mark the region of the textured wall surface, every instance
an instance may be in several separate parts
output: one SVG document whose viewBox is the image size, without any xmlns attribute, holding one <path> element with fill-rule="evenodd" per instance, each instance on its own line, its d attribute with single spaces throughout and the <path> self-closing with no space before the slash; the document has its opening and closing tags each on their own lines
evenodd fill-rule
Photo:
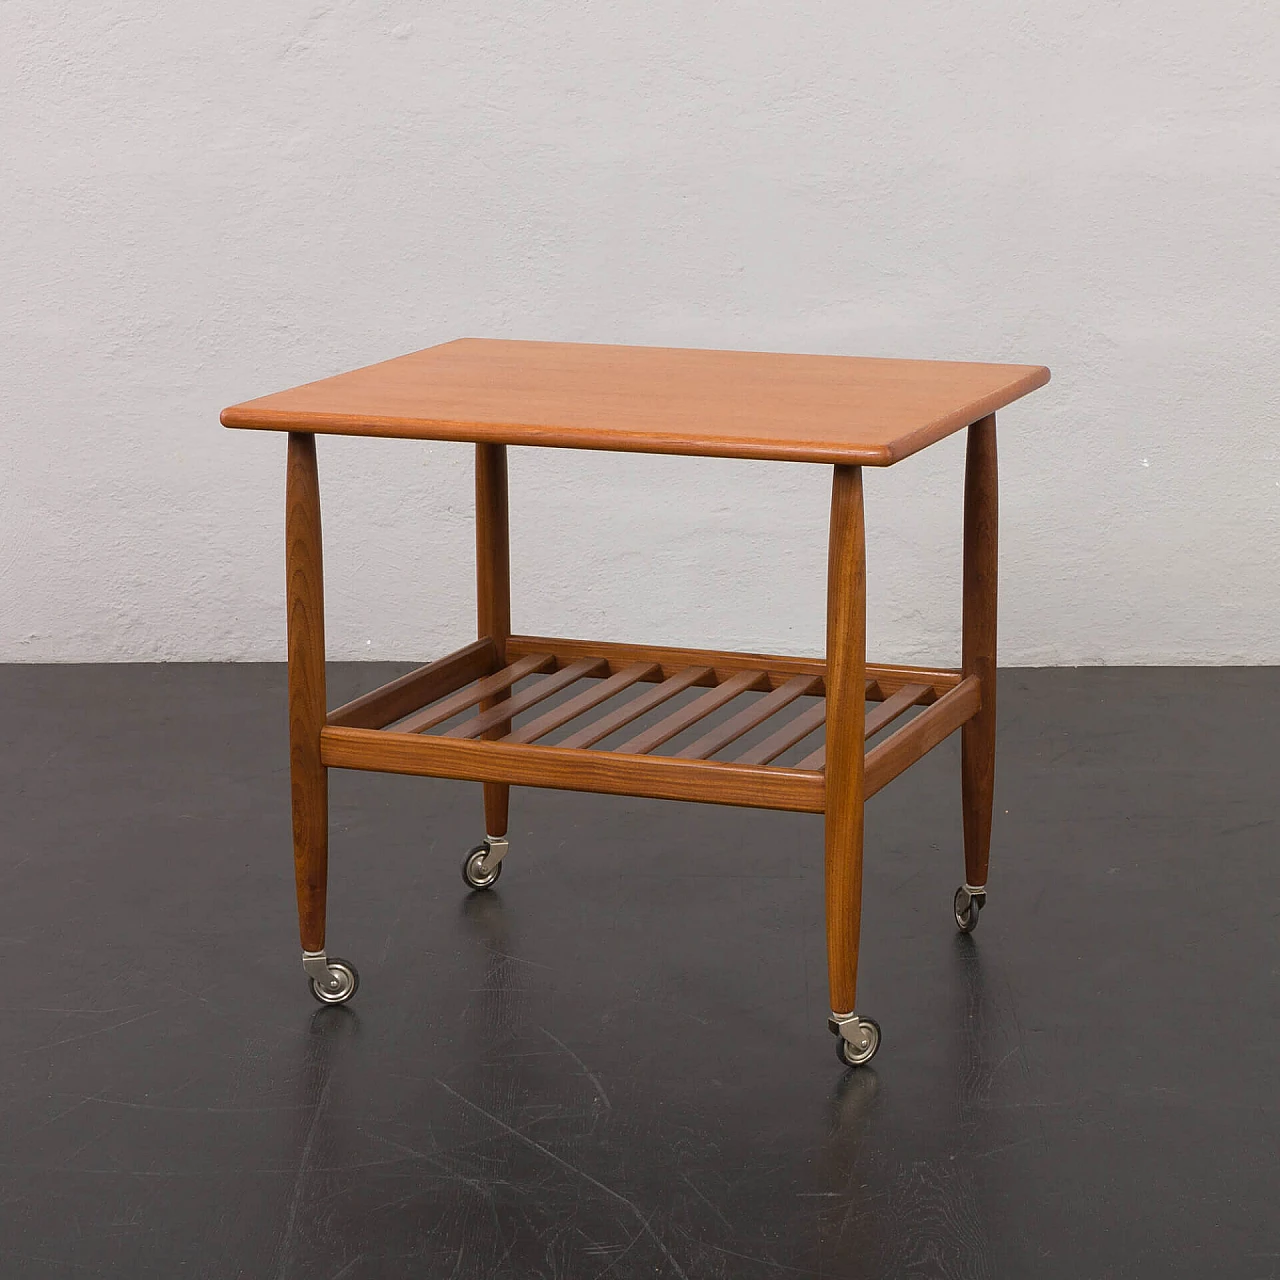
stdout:
<svg viewBox="0 0 1280 1280">
<path fill-rule="evenodd" d="M 336 3 L 6 0 L 0 13 L 0 660 L 260 659 L 283 656 L 283 438 L 221 430 L 222 405 L 464 334 L 1048 363 L 1055 381 L 1002 416 L 1002 659 L 1015 664 L 1280 662 L 1280 435 L 1277 431 L 1280 145 L 1280 10 L 1262 0 L 920 4 L 340 0 Z M 524 630 L 799 651 L 821 648 L 828 476 L 818 467 L 518 451 L 511 459 L 515 624 Z M 332 657 L 430 656 L 472 634 L 471 453 L 466 446 L 322 440 Z M 958 655 L 961 439 L 868 478 L 871 651 L 880 658 L 950 660 Z"/>
</svg>

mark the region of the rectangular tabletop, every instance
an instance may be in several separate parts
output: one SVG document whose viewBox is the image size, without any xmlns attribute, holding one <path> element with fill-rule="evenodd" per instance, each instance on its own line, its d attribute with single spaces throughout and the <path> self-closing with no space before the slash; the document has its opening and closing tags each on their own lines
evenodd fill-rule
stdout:
<svg viewBox="0 0 1280 1280">
<path fill-rule="evenodd" d="M 220 417 L 227 427 L 809 462 L 889 465 L 994 412 L 1049 381 L 1049 370 L 1034 366 L 471 339 L 462 339 L 230 407 Z"/>
</svg>

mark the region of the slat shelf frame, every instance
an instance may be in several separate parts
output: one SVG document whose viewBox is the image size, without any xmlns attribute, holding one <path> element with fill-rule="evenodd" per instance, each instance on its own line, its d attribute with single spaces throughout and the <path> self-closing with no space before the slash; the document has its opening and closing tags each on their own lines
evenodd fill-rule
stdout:
<svg viewBox="0 0 1280 1280">
<path fill-rule="evenodd" d="M 494 740 L 455 739 L 439 736 L 328 726 L 321 731 L 321 756 L 325 766 L 538 787 L 816 813 L 824 811 L 824 779 L 819 772 L 571 748 Z"/>
<path fill-rule="evenodd" d="M 330 711 L 321 734 L 321 756 L 325 766 L 817 813 L 826 811 L 824 747 L 788 767 L 771 762 L 825 723 L 825 665 L 822 660 L 547 638 L 512 636 L 507 645 L 507 666 L 499 667 L 493 639 L 487 636 Z M 866 753 L 865 794 L 868 798 L 979 712 L 981 681 L 953 670 L 867 664 L 866 699 L 880 703 L 865 718 L 868 739 L 914 706 L 921 712 Z M 702 688 L 707 691 L 610 750 L 592 750 L 595 745 L 686 690 Z M 709 759 L 806 696 L 816 701 L 732 761 Z M 671 756 L 650 753 L 750 691 L 761 695 Z M 494 728 L 581 680 L 588 687 L 502 737 L 491 737 Z M 437 734 L 430 730 L 500 694 L 504 700 Z M 592 719 L 592 710 L 642 683 L 646 691 Z M 546 746 L 536 739 L 585 719 L 558 745 Z M 533 683 L 516 692 L 519 681 L 537 676 Z"/>
<path fill-rule="evenodd" d="M 710 673 L 698 681 L 699 685 L 710 687 L 743 670 L 764 670 L 770 691 L 796 675 L 815 675 L 822 683 L 817 691 L 825 696 L 826 661 L 821 658 L 757 654 L 590 640 L 512 635 L 507 639 L 507 659 L 535 653 L 552 653 L 562 662 L 586 656 L 601 656 L 609 662 L 611 671 L 638 660 L 657 664 L 662 674 L 648 679 L 666 679 L 691 666 L 708 667 Z M 962 672 L 954 668 L 929 668 L 906 665 L 866 663 L 869 701 L 881 701 L 907 684 L 919 683 L 929 688 L 923 702 L 931 702 L 959 684 Z"/>
<path fill-rule="evenodd" d="M 864 797 L 869 798 L 912 765 L 952 733 L 978 714 L 982 706 L 982 683 L 976 675 L 965 677 L 955 688 L 933 703 L 866 754 Z"/>
<path fill-rule="evenodd" d="M 497 664 L 497 652 L 492 639 L 486 636 L 433 662 L 420 667 L 329 712 L 327 716 L 327 724 L 372 729 L 381 729 L 462 688 L 474 680 L 493 673 Z"/>
</svg>

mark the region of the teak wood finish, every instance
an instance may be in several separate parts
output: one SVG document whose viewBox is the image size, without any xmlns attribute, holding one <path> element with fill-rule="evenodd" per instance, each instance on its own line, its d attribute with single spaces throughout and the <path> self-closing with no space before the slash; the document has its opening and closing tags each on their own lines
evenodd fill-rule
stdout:
<svg viewBox="0 0 1280 1280">
<path fill-rule="evenodd" d="M 476 514 L 477 616 L 479 637 L 492 641 L 499 662 L 505 662 L 506 646 L 511 628 L 507 454 L 505 444 L 477 443 L 475 468 Z M 509 784 L 502 782 L 485 782 L 483 795 L 487 835 L 505 838 L 509 817 Z M 479 703 L 483 714 L 509 696 L 505 688 Z M 510 729 L 510 720 L 489 723 L 485 736 L 500 737 Z"/>
<path fill-rule="evenodd" d="M 992 822 L 996 729 L 996 647 L 998 551 L 998 489 L 995 417 L 989 416 L 970 426 L 967 443 L 964 518 L 962 669 L 967 679 L 977 679 L 982 704 L 961 728 L 962 803 L 966 883 L 974 887 L 986 885 Z"/>
<path fill-rule="evenodd" d="M 648 659 L 660 665 L 661 675 L 646 679 L 666 679 L 692 666 L 706 666 L 695 683 L 708 687 L 744 670 L 764 671 L 770 688 L 775 688 L 794 675 L 812 675 L 824 679 L 826 666 L 824 659 L 787 656 L 774 656 L 713 650 L 615 643 L 611 642 L 512 635 L 507 646 L 511 656 L 554 651 L 562 659 L 599 655 L 607 658 L 612 668 L 631 662 Z M 961 679 L 959 670 L 930 668 L 891 664 L 867 663 L 870 700 L 880 700 L 909 683 L 921 683 L 930 690 L 921 701 L 930 701 L 955 687 Z"/>
<path fill-rule="evenodd" d="M 826 700 L 827 704 L 825 862 L 826 923 L 831 1010 L 838 1015 L 854 1012 L 861 911 L 865 737 L 865 545 L 862 476 L 861 467 L 837 465 L 833 474 L 828 558 Z"/>
<path fill-rule="evenodd" d="M 506 741 L 514 743 L 532 743 L 637 682 L 645 679 L 658 670 L 657 664 L 638 662 L 625 667 L 599 682 L 595 688 L 587 690 L 553 710 L 544 714 L 515 732 L 506 735 Z"/>
<path fill-rule="evenodd" d="M 706 761 L 628 753 L 574 750 L 558 746 L 493 743 L 333 727 L 324 728 L 321 735 L 322 756 L 328 766 L 479 781 L 503 780 L 520 785 L 816 813 L 823 811 L 824 780 L 821 772 L 748 766 L 735 762 Z"/>
<path fill-rule="evenodd" d="M 765 353 L 462 339 L 231 407 L 220 418 L 229 427 L 661 453 L 881 466 L 891 464 L 1000 409 L 1049 381 L 1044 367 Z"/>
<path fill-rule="evenodd" d="M 286 524 L 290 749 L 294 851 L 301 940 L 308 953 L 324 950 L 327 864 L 327 768 L 339 767 L 481 781 L 488 836 L 505 837 L 511 784 L 824 813 L 826 914 L 831 1010 L 842 1017 L 856 1008 L 865 800 L 959 728 L 966 884 L 986 886 L 994 786 L 997 563 L 996 411 L 1049 379 L 1036 367 L 462 340 L 227 409 L 224 424 L 288 431 Z M 829 462 L 832 471 L 826 658 L 803 658 L 512 634 L 506 445 L 514 444 Z M 326 714 L 321 531 L 316 432 L 474 441 L 478 640 Z M 960 669 L 866 663 L 866 586 L 863 467 L 890 464 L 962 427 L 968 427 L 965 479 L 962 659 Z"/>
<path fill-rule="evenodd" d="M 586 748 L 594 745 L 688 688 L 703 684 L 712 676 L 712 668 L 692 666 L 675 672 L 652 689 L 566 738 L 560 745 L 567 748 Z M 661 673 L 662 665 L 654 663 L 654 667 Z"/>
<path fill-rule="evenodd" d="M 327 716 L 328 724 L 364 728 L 382 728 L 477 679 L 496 670 L 499 665 L 496 646 L 488 635 L 452 654 L 416 670 L 336 709 Z"/>
<path fill-rule="evenodd" d="M 509 688 L 525 677 L 554 669 L 556 662 L 554 655 L 547 653 L 528 654 L 510 665 L 483 677 L 472 686 L 459 689 L 448 696 L 405 717 L 395 727 L 402 732 L 423 732 L 476 705 L 491 705 L 502 697 Z M 496 646 L 489 645 L 489 651 L 496 654 Z"/>
<path fill-rule="evenodd" d="M 324 950 L 327 898 L 328 820 L 327 770 L 322 760 L 321 733 L 326 721 L 326 687 L 321 515 L 315 437 L 292 432 L 288 437 L 286 491 L 286 540 L 288 688 L 292 820 L 296 889 L 302 950 L 315 953 Z"/>
</svg>

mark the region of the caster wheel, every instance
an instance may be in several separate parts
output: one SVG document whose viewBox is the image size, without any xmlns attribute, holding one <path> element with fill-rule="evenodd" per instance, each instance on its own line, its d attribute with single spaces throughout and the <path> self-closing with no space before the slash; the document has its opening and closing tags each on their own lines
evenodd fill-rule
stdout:
<svg viewBox="0 0 1280 1280">
<path fill-rule="evenodd" d="M 313 979 L 308 980 L 314 998 L 322 1004 L 338 1004 L 348 1002 L 358 989 L 359 983 L 359 975 L 354 965 L 340 958 L 330 958 L 328 962 L 329 980 L 326 984 Z"/>
<path fill-rule="evenodd" d="M 500 862 L 487 874 L 482 869 L 483 860 L 488 852 L 488 845 L 482 843 L 469 851 L 462 863 L 461 870 L 463 881 L 473 890 L 480 890 L 489 888 L 498 880 L 504 864 Z"/>
<path fill-rule="evenodd" d="M 877 1052 L 881 1042 L 881 1031 L 878 1023 L 872 1019 L 860 1018 L 858 1022 L 858 1044 L 853 1043 L 840 1034 L 837 1039 L 837 1057 L 842 1064 L 851 1067 L 867 1064 Z"/>
<path fill-rule="evenodd" d="M 963 932 L 970 933 L 976 928 L 981 908 L 985 901 L 985 893 L 980 895 L 972 894 L 963 886 L 956 890 L 953 905 L 954 917 L 958 928 Z"/>
</svg>

